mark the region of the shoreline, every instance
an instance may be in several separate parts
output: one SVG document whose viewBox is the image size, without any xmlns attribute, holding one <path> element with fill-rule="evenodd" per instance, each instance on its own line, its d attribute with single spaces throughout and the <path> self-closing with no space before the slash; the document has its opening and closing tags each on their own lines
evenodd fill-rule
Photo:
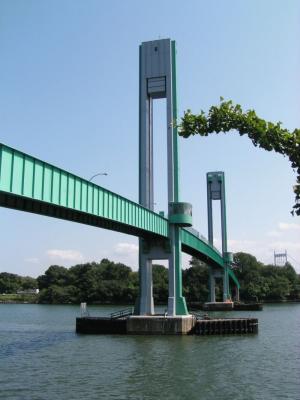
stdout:
<svg viewBox="0 0 300 400">
<path fill-rule="evenodd" d="M 37 301 L 23 300 L 0 300 L 0 305 L 3 304 L 26 304 L 49 305 L 75 305 L 80 306 L 80 303 L 40 303 L 36 300 Z M 265 304 L 287 304 L 300 303 L 300 299 L 298 300 L 280 300 L 282 301 L 275 300 L 265 301 L 261 301 L 258 303 Z M 124 306 L 128 306 L 128 304 L 120 303 L 88 303 L 88 306 L 118 306 L 122 307 Z M 193 309 L 201 309 L 204 303 L 200 303 L 192 302 L 187 304 L 188 308 Z M 254 304 L 254 302 L 241 302 L 241 304 Z M 162 304 L 158 303 L 155 305 L 160 306 L 165 306 L 166 304 Z M 133 307 L 135 305 L 129 305 Z"/>
</svg>

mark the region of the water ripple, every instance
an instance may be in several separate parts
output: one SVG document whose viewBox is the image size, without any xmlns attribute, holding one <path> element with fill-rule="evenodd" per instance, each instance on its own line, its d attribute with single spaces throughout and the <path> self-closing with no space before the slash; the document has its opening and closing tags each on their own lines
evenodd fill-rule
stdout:
<svg viewBox="0 0 300 400">
<path fill-rule="evenodd" d="M 179 337 L 165 336 L 92 336 L 78 335 L 74 334 L 75 309 L 68 306 L 23 306 L 1 305 L 0 334 L 0 356 L 3 361 L 0 365 L 0 400 L 104 400 L 108 399 L 159 400 L 299 400 L 300 350 L 299 336 L 300 320 L 300 304 L 298 305 L 268 305 L 263 312 L 254 314 L 260 321 L 259 334 L 252 336 Z"/>
</svg>

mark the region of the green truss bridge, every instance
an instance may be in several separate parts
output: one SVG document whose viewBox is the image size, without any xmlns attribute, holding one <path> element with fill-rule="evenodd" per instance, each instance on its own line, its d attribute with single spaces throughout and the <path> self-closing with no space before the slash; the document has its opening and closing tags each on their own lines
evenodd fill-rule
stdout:
<svg viewBox="0 0 300 400">
<path fill-rule="evenodd" d="M 148 239 L 150 238 L 168 242 L 169 234 L 169 221 L 160 215 L 134 202 L 93 183 L 43 161 L 0 143 L 0 206 L 9 208 L 67 220 L 112 230 Z M 224 262 L 221 254 L 203 238 L 185 228 L 181 228 L 182 251 L 198 258 L 215 267 L 224 268 Z M 231 269 L 229 273 L 235 284 L 239 286 L 238 280 Z"/>
<path fill-rule="evenodd" d="M 232 254 L 227 252 L 227 244 L 224 181 L 222 173 L 218 173 L 209 178 L 209 191 L 220 192 L 222 219 L 222 255 L 213 245 L 213 237 L 212 226 L 209 232 L 209 242 L 192 229 L 192 205 L 181 201 L 179 195 L 180 188 L 179 175 L 178 135 L 177 126 L 173 122 L 177 120 L 176 69 L 176 53 L 175 42 L 167 38 L 154 41 L 145 42 L 140 45 L 139 108 L 139 204 L 134 202 L 59 168 L 0 143 L 0 206 L 86 224 L 139 237 L 139 264 L 140 292 L 135 312 L 140 315 L 154 315 L 154 305 L 152 283 L 152 260 L 167 260 L 169 267 L 169 279 L 168 316 L 188 315 L 185 299 L 182 294 L 182 264 L 181 255 L 182 251 L 203 260 L 210 268 L 210 300 L 215 302 L 215 277 L 223 277 L 223 301 L 231 300 L 229 277 L 239 291 L 239 284 L 231 268 L 232 262 Z M 166 98 L 167 171 L 168 218 L 153 211 L 154 198 L 153 149 L 153 100 Z M 212 224 L 212 215 L 210 211 L 208 222 Z M 208 211 L 212 208 L 209 201 Z"/>
</svg>

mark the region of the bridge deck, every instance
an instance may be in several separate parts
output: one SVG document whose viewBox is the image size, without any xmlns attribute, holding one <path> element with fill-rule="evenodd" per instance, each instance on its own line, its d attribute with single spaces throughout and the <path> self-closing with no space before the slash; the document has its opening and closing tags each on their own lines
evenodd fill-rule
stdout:
<svg viewBox="0 0 300 400">
<path fill-rule="evenodd" d="M 11 208 L 86 224 L 116 231 L 140 237 L 155 237 L 168 239 L 169 231 L 169 224 L 167 219 L 156 213 L 149 210 L 134 202 L 93 183 L 38 159 L 0 143 L 0 206 Z M 221 254 L 204 240 L 187 230 L 181 229 L 182 250 L 188 254 L 195 256 L 211 265 L 225 267 Z M 233 271 L 229 271 L 230 275 L 234 282 L 239 286 Z"/>
<path fill-rule="evenodd" d="M 3 206 L 60 218 L 72 220 L 139 236 L 153 234 L 164 237 L 168 237 L 168 220 L 136 203 L 77 176 L 0 143 L 0 179 L 1 205 Z"/>
</svg>

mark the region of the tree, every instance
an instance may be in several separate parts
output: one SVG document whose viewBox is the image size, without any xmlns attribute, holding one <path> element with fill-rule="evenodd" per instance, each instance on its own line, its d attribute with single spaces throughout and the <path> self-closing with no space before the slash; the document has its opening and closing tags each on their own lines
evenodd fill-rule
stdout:
<svg viewBox="0 0 300 400">
<path fill-rule="evenodd" d="M 139 281 L 138 272 L 132 271 L 130 267 L 104 259 L 99 263 L 95 262 L 76 265 L 69 268 L 58 266 L 50 266 L 47 271 L 36 280 L 29 277 L 22 277 L 14 274 L 0 273 L 0 293 L 16 293 L 18 289 L 35 288 L 38 280 L 40 292 L 38 299 L 38 303 L 61 304 L 87 302 L 91 304 L 134 304 L 139 292 Z M 233 255 L 236 266 L 235 272 L 241 286 L 240 291 L 241 299 L 248 301 L 269 301 L 300 300 L 300 277 L 295 271 L 292 265 L 288 263 L 283 267 L 276 267 L 272 265 L 265 265 L 250 254 L 240 252 Z M 190 262 L 190 267 L 183 271 L 183 293 L 189 303 L 196 303 L 208 301 L 209 268 L 206 264 L 193 257 Z M 168 269 L 161 265 L 153 264 L 153 291 L 155 304 L 166 304 L 168 297 Z M 216 285 L 216 293 L 222 295 L 222 284 L 221 279 Z"/>
<path fill-rule="evenodd" d="M 291 163 L 292 168 L 297 172 L 296 184 L 293 188 L 295 195 L 295 203 L 291 212 L 292 214 L 300 215 L 300 129 L 295 129 L 292 133 L 281 127 L 281 122 L 273 123 L 258 117 L 253 109 L 244 112 L 239 104 L 234 105 L 232 101 L 226 101 L 221 97 L 219 106 L 212 106 L 207 114 L 203 110 L 198 114 L 193 114 L 189 109 L 185 112 L 183 117 L 179 126 L 179 135 L 185 138 L 197 134 L 201 136 L 207 136 L 212 133 L 226 133 L 232 130 L 237 130 L 241 136 L 246 134 L 251 139 L 254 146 L 258 146 L 268 151 L 273 150 L 288 157 Z"/>
<path fill-rule="evenodd" d="M 23 290 L 25 290 L 36 289 L 38 285 L 37 284 L 37 280 L 34 278 L 27 276 L 21 278 L 21 286 Z"/>
<path fill-rule="evenodd" d="M 154 264 L 152 268 L 153 280 L 153 292 L 154 302 L 166 304 L 168 300 L 168 269 L 162 265 Z"/>
<path fill-rule="evenodd" d="M 40 276 L 37 278 L 38 284 L 40 290 L 45 288 L 46 289 L 53 284 L 55 284 L 59 286 L 63 286 L 67 284 L 68 282 L 68 272 L 67 268 L 61 266 L 53 265 L 48 268 L 44 275 Z"/>
<path fill-rule="evenodd" d="M 8 272 L 2 272 L 4 273 L 0 273 L 0 293 L 11 294 L 11 293 L 15 293 L 19 290 L 22 290 L 35 289 L 38 287 L 37 280 L 33 278 L 27 276 L 23 277 L 16 274 L 6 273 Z"/>
<path fill-rule="evenodd" d="M 300 298 L 300 277 L 295 271 L 291 264 L 287 263 L 284 267 L 277 267 L 273 265 L 265 265 L 257 260 L 254 256 L 246 253 L 239 252 L 234 255 L 234 261 L 237 268 L 235 272 L 241 286 L 240 293 L 243 300 L 256 300 L 279 301 L 288 299 L 293 300 Z"/>
<path fill-rule="evenodd" d="M 137 273 L 132 271 L 130 267 L 120 263 L 115 263 L 104 258 L 99 264 L 95 262 L 76 265 L 68 269 L 60 266 L 50 266 L 43 276 L 38 277 L 40 291 L 39 302 L 44 303 L 78 303 L 82 302 L 97 303 L 133 303 L 138 293 L 138 280 Z"/>
<path fill-rule="evenodd" d="M 183 292 L 185 297 L 188 302 L 203 302 L 207 301 L 208 297 L 208 266 L 193 256 L 190 262 L 190 268 L 183 270 Z"/>
<path fill-rule="evenodd" d="M 21 286 L 21 277 L 17 275 L 5 272 L 1 273 L 0 274 L 0 293 L 6 293 L 4 294 L 11 293 L 16 293 L 17 291 Z"/>
</svg>

